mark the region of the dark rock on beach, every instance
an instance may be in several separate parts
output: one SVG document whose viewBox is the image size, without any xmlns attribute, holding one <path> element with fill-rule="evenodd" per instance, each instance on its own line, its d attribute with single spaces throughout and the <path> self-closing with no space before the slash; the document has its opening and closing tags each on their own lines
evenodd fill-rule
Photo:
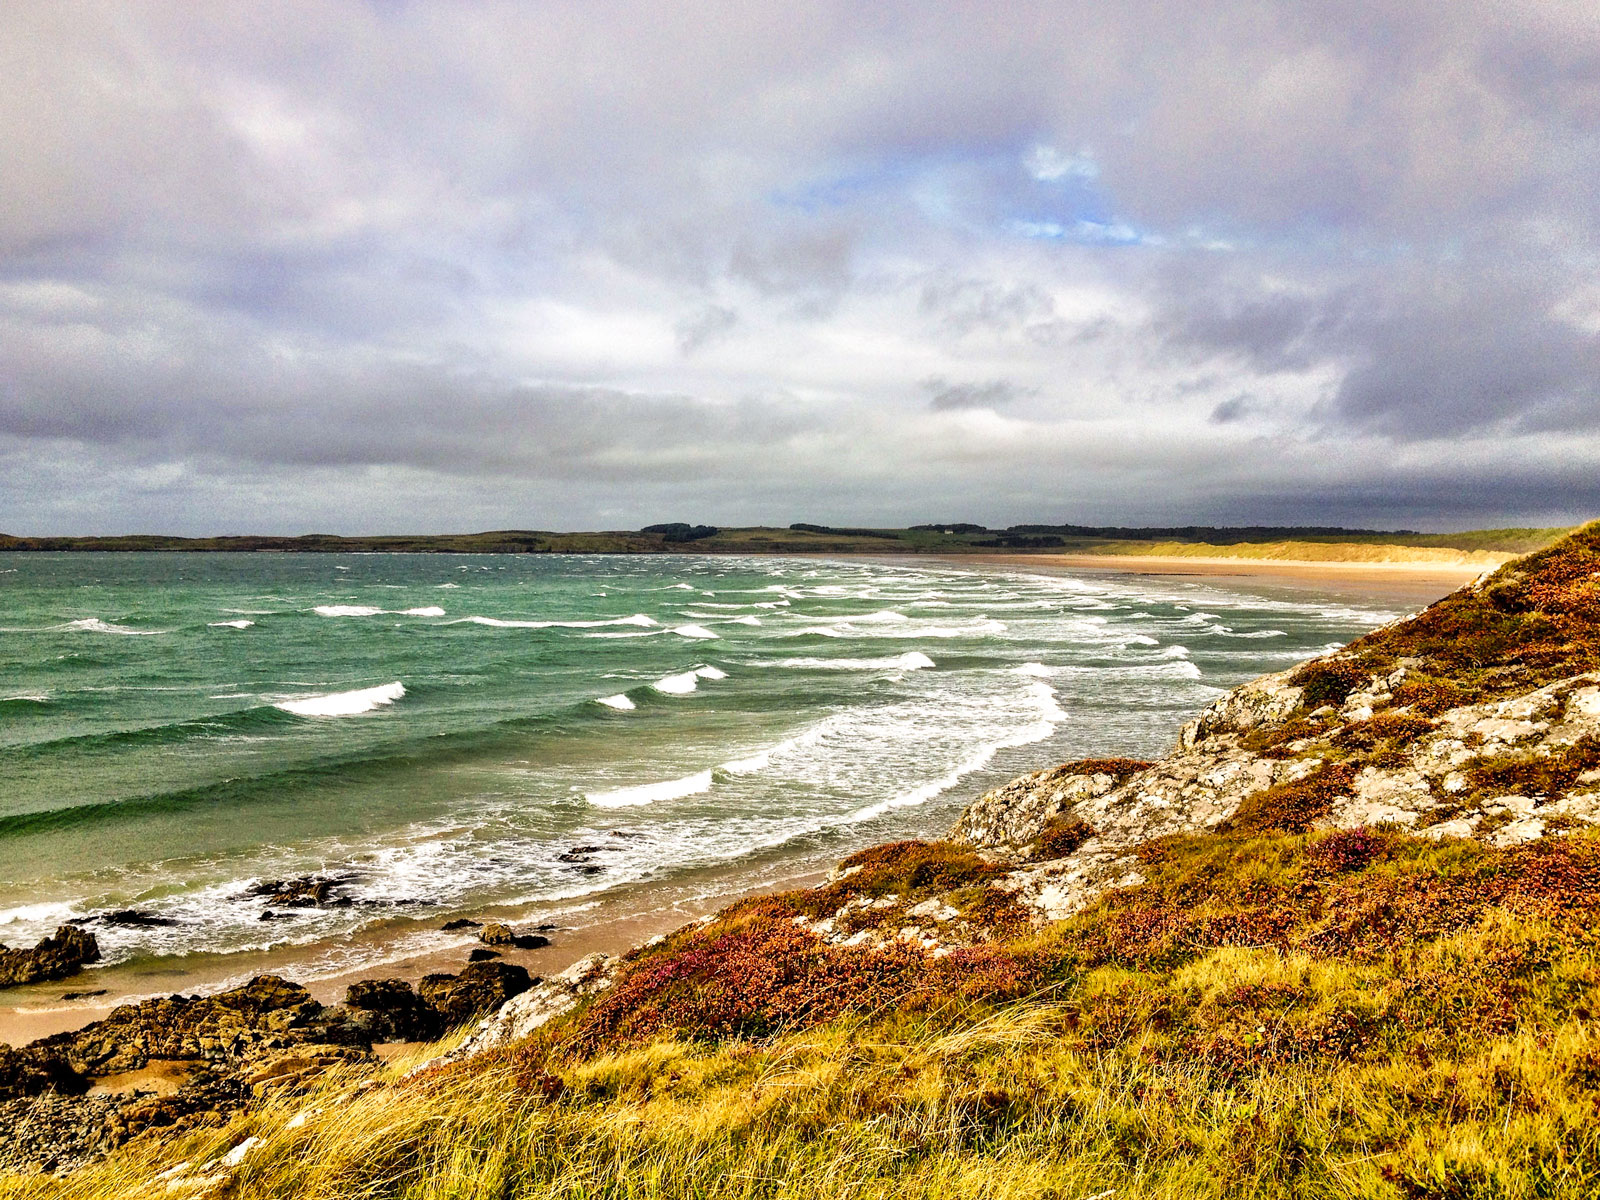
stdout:
<svg viewBox="0 0 1600 1200">
<path fill-rule="evenodd" d="M 84 964 L 98 961 L 100 954 L 95 937 L 72 925 L 62 925 L 54 935 L 41 940 L 33 949 L 9 949 L 0 944 L 0 987 L 64 979 L 78 972 Z"/>
<path fill-rule="evenodd" d="M 429 1040 L 443 1033 L 444 1022 L 438 1010 L 417 994 L 409 983 L 396 979 L 358 981 L 350 986 L 345 999 L 349 1025 L 360 1032 L 368 1043 Z"/>
<path fill-rule="evenodd" d="M 442 931 L 450 932 L 481 927 L 481 922 L 468 918 L 458 918 L 446 922 L 440 927 Z"/>
<path fill-rule="evenodd" d="M 348 880 L 344 878 L 309 875 L 287 880 L 264 881 L 251 886 L 238 895 L 239 899 L 264 899 L 271 905 L 282 907 L 347 907 L 353 902 L 341 893 L 341 889 Z"/>
<path fill-rule="evenodd" d="M 83 918 L 76 918 L 68 923 L 75 925 L 95 923 L 128 928 L 145 928 L 175 926 L 181 923 L 175 919 L 135 909 L 124 909 L 96 914 Z"/>
<path fill-rule="evenodd" d="M 469 963 L 497 960 L 500 956 L 498 951 L 479 947 L 470 951 L 468 957 Z"/>
<path fill-rule="evenodd" d="M 535 981 L 523 967 L 501 962 L 471 963 L 457 975 L 435 974 L 424 977 L 417 988 L 420 995 L 441 1014 L 447 1025 L 453 1026 L 497 1009 L 511 998 L 529 989 Z"/>
<path fill-rule="evenodd" d="M 479 940 L 488 946 L 509 947 L 526 950 L 541 948 L 550 945 L 549 939 L 539 935 L 520 934 L 510 926 L 500 923 L 493 923 L 483 927 L 479 934 Z"/>
</svg>

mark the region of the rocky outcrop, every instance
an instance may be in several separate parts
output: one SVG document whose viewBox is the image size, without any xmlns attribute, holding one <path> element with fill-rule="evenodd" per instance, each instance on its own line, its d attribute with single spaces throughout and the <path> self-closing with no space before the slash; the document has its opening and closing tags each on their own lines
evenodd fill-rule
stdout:
<svg viewBox="0 0 1600 1200">
<path fill-rule="evenodd" d="M 550 940 L 546 937 L 536 934 L 524 934 L 503 923 L 490 923 L 482 927 L 478 935 L 480 941 L 487 946 L 529 950 L 550 946 Z"/>
<path fill-rule="evenodd" d="M 496 1010 L 513 997 L 526 991 L 536 982 L 521 966 L 495 961 L 471 963 L 457 975 L 436 974 L 425 976 L 418 986 L 419 995 L 439 1013 L 447 1027 L 457 1025 Z"/>
<path fill-rule="evenodd" d="M 415 992 L 409 983 L 396 979 L 359 981 L 348 988 L 344 1004 L 348 1014 L 348 1025 L 369 1043 L 423 1041 L 437 1037 L 444 1032 L 445 1022 L 440 1012 Z"/>
<path fill-rule="evenodd" d="M 52 936 L 44 938 L 34 948 L 13 950 L 0 945 L 0 987 L 11 986 L 64 979 L 78 972 L 84 964 L 98 961 L 100 955 L 96 937 L 72 925 L 62 925 Z"/>
<path fill-rule="evenodd" d="M 449 1064 L 521 1040 L 552 1020 L 569 1012 L 585 998 L 602 991 L 615 980 L 622 962 L 613 956 L 598 953 L 586 956 L 551 978 L 544 980 L 513 998 L 483 1020 L 466 1040 L 456 1049 L 424 1064 L 418 1070 Z"/>
</svg>

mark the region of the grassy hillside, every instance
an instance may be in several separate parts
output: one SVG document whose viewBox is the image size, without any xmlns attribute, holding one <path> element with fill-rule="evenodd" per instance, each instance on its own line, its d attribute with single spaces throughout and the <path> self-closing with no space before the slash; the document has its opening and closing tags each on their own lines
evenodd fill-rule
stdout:
<svg viewBox="0 0 1600 1200">
<path fill-rule="evenodd" d="M 146 1140 L 75 1176 L 0 1182 L 0 1197 L 106 1198 L 174 1195 L 160 1172 L 217 1156 L 249 1134 L 262 1137 L 226 1194 L 244 1197 L 766 1197 L 1131 1198 L 1369 1196 L 1423 1198 L 1595 1196 L 1600 1187 L 1600 954 L 1600 839 L 1589 835 L 1507 851 L 1364 832 L 1207 835 L 1147 847 L 1147 880 L 1040 934 L 1018 929 L 983 953 L 928 961 L 910 953 L 817 951 L 787 918 L 825 903 L 809 892 L 745 904 L 640 956 L 618 990 L 531 1043 L 457 1066 L 354 1091 L 355 1076 L 332 1077 L 312 1096 L 277 1095 L 228 1125 L 164 1145 Z M 987 865 L 971 853 L 915 843 L 879 850 L 843 889 L 915 896 L 922 887 L 983 878 Z"/>
</svg>

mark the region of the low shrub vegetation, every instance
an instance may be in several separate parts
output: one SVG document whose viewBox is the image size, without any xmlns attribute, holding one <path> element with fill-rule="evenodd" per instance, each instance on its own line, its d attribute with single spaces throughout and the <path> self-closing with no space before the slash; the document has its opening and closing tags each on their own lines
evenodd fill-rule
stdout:
<svg viewBox="0 0 1600 1200">
<path fill-rule="evenodd" d="M 1587 833 L 1506 850 L 1367 829 L 1315 834 L 1238 832 L 1167 838 L 1142 850 L 1143 884 L 1111 893 L 1073 920 L 951 956 L 827 947 L 792 920 L 805 901 L 748 903 L 635 959 L 617 989 L 521 1046 L 351 1094 L 346 1076 L 310 1096 L 266 1101 L 228 1126 L 164 1145 L 141 1139 L 83 1173 L 0 1182 L 0 1196 L 91 1199 L 174 1195 L 156 1175 L 185 1159 L 207 1160 L 252 1133 L 263 1139 L 226 1192 L 237 1197 L 787 1197 L 1129 1197 L 1587 1197 L 1600 1190 L 1600 836 Z M 863 863 L 899 880 L 953 860 L 933 843 Z M 291 1130 L 291 1114 L 322 1110 Z"/>
</svg>

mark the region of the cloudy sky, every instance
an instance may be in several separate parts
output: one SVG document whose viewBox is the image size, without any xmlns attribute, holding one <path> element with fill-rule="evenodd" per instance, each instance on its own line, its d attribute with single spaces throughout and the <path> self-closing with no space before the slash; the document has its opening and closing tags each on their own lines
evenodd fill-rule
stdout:
<svg viewBox="0 0 1600 1200">
<path fill-rule="evenodd" d="M 1260 522 L 1449 528 L 1600 516 L 1600 9 L 1590 0 L 1295 0 L 821 2 L 361 0 L 10 0 L 0 7 L 0 530 L 17 533 L 394 531 L 634 527 L 645 522 Z"/>
</svg>

